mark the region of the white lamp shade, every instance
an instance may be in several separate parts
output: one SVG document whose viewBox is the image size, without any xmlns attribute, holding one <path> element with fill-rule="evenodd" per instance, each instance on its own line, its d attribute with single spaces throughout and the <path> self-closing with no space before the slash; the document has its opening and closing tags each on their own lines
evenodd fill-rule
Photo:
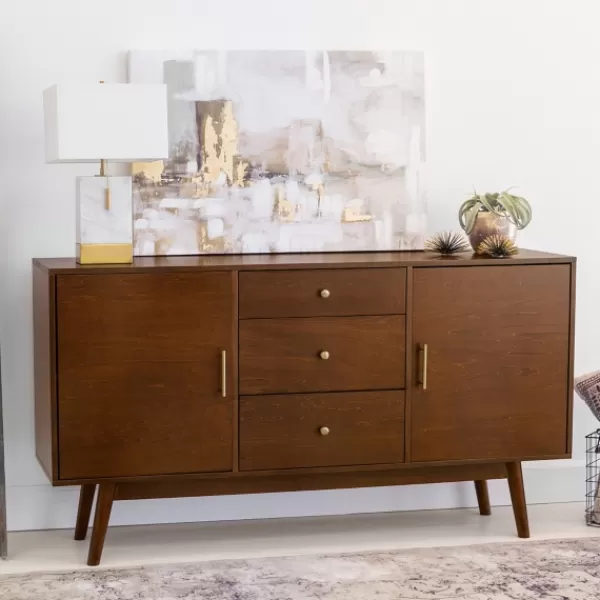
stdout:
<svg viewBox="0 0 600 600">
<path fill-rule="evenodd" d="M 54 163 L 65 162 L 96 162 L 102 159 L 120 162 L 159 160 L 168 157 L 167 97 L 165 84 L 114 84 L 98 83 L 94 84 L 64 84 L 52 86 L 44 91 L 45 138 L 46 162 Z"/>
</svg>

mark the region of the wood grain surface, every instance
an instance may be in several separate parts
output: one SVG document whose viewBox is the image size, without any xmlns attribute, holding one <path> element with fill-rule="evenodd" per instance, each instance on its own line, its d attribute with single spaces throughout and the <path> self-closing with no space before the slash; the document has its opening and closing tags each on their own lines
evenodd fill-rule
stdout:
<svg viewBox="0 0 600 600">
<path fill-rule="evenodd" d="M 40 267 L 34 266 L 32 275 L 34 351 L 35 421 L 36 456 L 45 473 L 52 482 L 58 479 L 57 408 L 56 395 L 56 336 L 55 305 L 55 277 L 49 275 Z"/>
<path fill-rule="evenodd" d="M 526 266 L 515 265 L 491 268 L 435 269 L 414 269 L 413 353 L 420 342 L 428 344 L 428 389 L 413 385 L 411 412 L 411 461 L 429 461 L 555 455 L 567 452 L 566 418 L 570 391 L 567 386 L 569 362 L 570 265 Z"/>
<path fill-rule="evenodd" d="M 100 562 L 103 550 L 104 544 L 113 504 L 116 494 L 116 484 L 108 482 L 99 484 L 98 495 L 96 504 L 93 529 L 89 547 L 87 564 L 90 566 L 97 566 Z"/>
<path fill-rule="evenodd" d="M 404 388 L 405 350 L 405 316 L 378 316 L 374 317 L 335 317 L 246 320 L 239 323 L 239 343 L 240 395 L 254 394 L 393 389 Z M 323 360 L 320 356 L 321 351 L 329 352 L 329 360 Z"/>
<path fill-rule="evenodd" d="M 452 257 L 442 257 L 434 253 L 418 251 L 387 252 L 306 253 L 289 254 L 231 255 L 168 256 L 164 257 L 135 257 L 132 264 L 118 265 L 79 265 L 74 258 L 55 258 L 33 259 L 35 264 L 41 268 L 56 274 L 77 273 L 115 273 L 160 272 L 226 270 L 278 270 L 301 269 L 374 268 L 388 268 L 413 266 L 417 267 L 449 268 L 465 266 L 499 266 L 498 259 L 476 255 L 470 251 Z M 576 258 L 555 254 L 524 249 L 519 249 L 519 254 L 502 261 L 503 265 L 573 263 Z"/>
<path fill-rule="evenodd" d="M 231 470 L 233 458 L 232 419 L 235 399 L 232 392 L 224 399 L 221 394 L 221 349 L 227 349 L 230 362 L 234 354 L 232 334 L 233 298 L 230 273 L 156 274 L 141 275 L 70 275 L 58 277 L 58 353 L 60 477 L 65 479 Z M 234 374 L 230 368 L 227 387 L 232 391 Z"/>
<path fill-rule="evenodd" d="M 299 473 L 290 473 L 284 470 L 273 474 L 250 476 L 239 475 L 234 477 L 173 479 L 169 481 L 151 480 L 140 482 L 121 482 L 117 484 L 116 500 L 131 500 L 149 498 L 173 498 L 189 496 L 203 496 L 284 492 L 329 489 L 348 489 L 364 487 L 407 485 L 442 482 L 469 481 L 480 479 L 497 479 L 506 477 L 506 469 L 503 463 L 473 464 L 396 469 L 392 467 L 376 470 L 363 471 L 359 468 L 331 473 L 322 473 L 312 469 L 306 469 Z"/>
<path fill-rule="evenodd" d="M 475 484 L 476 493 L 480 515 L 485 516 L 491 516 L 491 507 L 489 494 L 488 485 L 486 480 L 477 480 L 473 483 Z"/>
<path fill-rule="evenodd" d="M 240 318 L 265 318 L 404 314 L 406 298 L 406 269 L 368 269 L 326 270 L 241 272 L 239 276 L 240 298 Z M 326 297 L 320 296 L 324 290 Z"/>
<path fill-rule="evenodd" d="M 92 507 L 97 486 L 94 484 L 85 484 L 80 487 L 80 494 L 74 534 L 74 539 L 77 541 L 82 541 L 86 539 L 89 523 Z"/>
<path fill-rule="evenodd" d="M 527 509 L 521 463 L 518 461 L 506 463 L 508 483 L 518 536 L 520 538 L 530 538 L 530 533 Z"/>
<path fill-rule="evenodd" d="M 383 391 L 379 392 L 353 392 L 320 394 L 252 396 L 240 398 L 240 469 L 244 470 L 347 465 L 358 465 L 402 462 L 404 453 L 404 393 L 400 391 Z M 321 433 L 321 428 L 326 428 L 326 436 Z"/>
</svg>

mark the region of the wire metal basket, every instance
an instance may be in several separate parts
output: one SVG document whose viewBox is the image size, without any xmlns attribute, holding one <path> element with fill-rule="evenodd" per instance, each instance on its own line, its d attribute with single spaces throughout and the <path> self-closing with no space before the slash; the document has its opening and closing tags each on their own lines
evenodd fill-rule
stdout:
<svg viewBox="0 0 600 600">
<path fill-rule="evenodd" d="M 585 512 L 587 525 L 592 526 L 600 527 L 600 428 L 594 432 L 586 435 L 586 510 Z"/>
</svg>

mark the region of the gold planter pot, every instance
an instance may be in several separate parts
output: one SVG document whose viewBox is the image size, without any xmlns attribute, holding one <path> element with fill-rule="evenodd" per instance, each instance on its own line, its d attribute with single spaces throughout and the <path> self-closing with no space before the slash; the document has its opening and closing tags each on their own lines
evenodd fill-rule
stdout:
<svg viewBox="0 0 600 600">
<path fill-rule="evenodd" d="M 498 234 L 503 236 L 514 242 L 516 240 L 517 228 L 508 218 L 496 215 L 489 212 L 483 211 L 478 213 L 473 229 L 468 235 L 470 243 L 475 252 L 483 240 L 492 235 Z"/>
</svg>

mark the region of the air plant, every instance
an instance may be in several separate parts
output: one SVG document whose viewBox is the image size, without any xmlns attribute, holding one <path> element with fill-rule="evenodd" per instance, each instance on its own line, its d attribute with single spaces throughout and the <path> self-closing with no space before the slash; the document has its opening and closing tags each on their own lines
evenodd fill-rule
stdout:
<svg viewBox="0 0 600 600">
<path fill-rule="evenodd" d="M 507 219 L 516 226 L 518 230 L 524 229 L 530 222 L 532 217 L 532 212 L 530 204 L 525 198 L 509 194 L 507 190 L 499 193 L 494 193 L 478 194 L 476 193 L 462 204 L 459 210 L 459 223 L 468 236 L 473 229 L 479 212 L 489 212 L 499 217 L 503 217 Z"/>
<path fill-rule="evenodd" d="M 458 233 L 450 231 L 445 231 L 436 234 L 429 238 L 425 243 L 425 250 L 438 253 L 442 255 L 450 255 L 466 251 L 469 249 L 469 243 L 462 233 Z"/>
<path fill-rule="evenodd" d="M 477 249 L 477 254 L 484 255 L 488 255 L 494 258 L 506 258 L 518 254 L 518 249 L 514 242 L 503 235 L 495 234 L 484 239 Z"/>
</svg>

